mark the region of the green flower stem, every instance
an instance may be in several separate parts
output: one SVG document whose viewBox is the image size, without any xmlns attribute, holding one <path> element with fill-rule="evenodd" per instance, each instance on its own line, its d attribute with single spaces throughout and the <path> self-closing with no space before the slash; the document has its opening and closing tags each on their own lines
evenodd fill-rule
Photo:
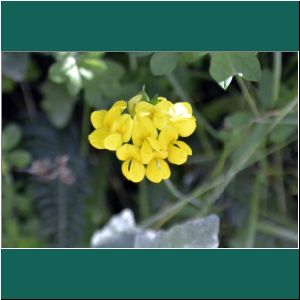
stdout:
<svg viewBox="0 0 300 300">
<path fill-rule="evenodd" d="M 259 221 L 256 226 L 257 231 L 262 233 L 268 235 L 282 239 L 295 243 L 298 243 L 298 235 L 297 231 L 293 231 L 282 227 L 278 225 L 264 221 Z"/>
<path fill-rule="evenodd" d="M 91 108 L 87 102 L 88 101 L 83 101 L 83 110 L 82 121 L 81 140 L 81 154 L 84 158 L 85 157 L 88 155 L 88 148 L 89 150 L 88 143 L 88 136 L 90 125 L 90 118 Z"/>
<path fill-rule="evenodd" d="M 250 109 L 255 116 L 258 117 L 260 116 L 259 112 L 255 103 L 255 101 L 253 97 L 251 95 L 247 87 L 247 86 L 242 78 L 238 76 L 236 76 L 236 79 L 238 83 L 242 93 Z"/>
<path fill-rule="evenodd" d="M 280 52 L 274 52 L 273 56 L 274 56 L 273 82 L 272 97 L 273 105 L 274 105 L 278 98 L 280 89 L 280 85 L 282 69 L 282 53 Z"/>
<path fill-rule="evenodd" d="M 143 181 L 139 183 L 138 188 L 139 209 L 139 213 L 140 217 L 142 220 L 146 218 L 150 215 L 150 209 L 149 205 L 148 192 L 147 182 L 148 181 L 144 180 Z"/>
<path fill-rule="evenodd" d="M 243 245 L 247 248 L 252 248 L 254 247 L 256 231 L 256 227 L 259 213 L 260 201 L 264 184 L 263 179 L 263 177 L 260 173 L 256 178 L 254 184 L 252 196 L 250 202 L 250 207 L 247 221 L 246 226 L 246 236 L 245 245 Z"/>
</svg>

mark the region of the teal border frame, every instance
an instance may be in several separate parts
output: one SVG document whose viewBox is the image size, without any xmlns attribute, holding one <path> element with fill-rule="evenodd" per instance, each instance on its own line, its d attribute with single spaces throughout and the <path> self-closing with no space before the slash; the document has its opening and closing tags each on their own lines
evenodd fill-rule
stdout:
<svg viewBox="0 0 300 300">
<path fill-rule="evenodd" d="M 101 298 L 116 299 L 153 299 L 157 298 L 170 299 L 238 299 L 295 299 L 299 298 L 298 272 L 299 258 L 298 250 L 251 250 L 227 250 L 223 249 L 207 250 L 203 249 L 199 250 L 106 250 L 102 249 L 78 250 L 60 250 L 56 249 L 44 250 L 12 250 L 4 249 L 2 253 L 2 297 L 8 299 L 15 299 L 26 298 L 35 299 L 40 298 L 97 299 Z"/>
<path fill-rule="evenodd" d="M 273 2 L 268 1 L 252 2 L 247 1 L 217 2 L 85 2 L 69 2 L 1 1 L 2 51 L 90 51 L 94 50 L 115 51 L 195 51 L 199 50 L 220 51 L 299 51 L 299 3 L 283 1 Z M 87 299 L 112 298 L 134 299 L 139 298 L 173 298 L 200 299 L 250 298 L 299 299 L 299 249 L 263 249 L 240 250 L 236 249 L 194 250 L 158 250 L 42 249 L 1 249 L 2 295 L 3 299 L 48 298 L 83 298 Z"/>
<path fill-rule="evenodd" d="M 172 2 L 168 1 L 155 2 L 147 1 L 103 1 L 99 2 L 83 1 L 70 2 L 64 1 L 55 2 L 45 1 L 3 1 L 1 17 L 2 21 L 2 51 L 90 51 L 94 50 L 113 51 L 192 51 L 196 50 L 225 51 L 257 51 L 297 51 L 299 47 L 299 3 L 287 1 L 272 2 L 268 1 L 203 1 L 199 2 L 183 1 Z"/>
</svg>

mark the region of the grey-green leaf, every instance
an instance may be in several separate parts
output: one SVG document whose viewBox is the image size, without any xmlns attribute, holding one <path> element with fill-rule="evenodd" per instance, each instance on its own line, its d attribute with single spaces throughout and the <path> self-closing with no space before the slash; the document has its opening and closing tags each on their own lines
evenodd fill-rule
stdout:
<svg viewBox="0 0 300 300">
<path fill-rule="evenodd" d="M 208 53 L 209 52 L 201 51 L 197 51 L 195 52 L 183 52 L 181 55 L 182 58 L 184 62 L 188 63 L 192 63 L 198 60 Z"/>
<path fill-rule="evenodd" d="M 12 149 L 20 142 L 22 134 L 20 128 L 15 124 L 8 124 L 4 129 L 2 135 L 2 149 L 7 151 Z"/>
<path fill-rule="evenodd" d="M 178 59 L 178 53 L 172 52 L 157 52 L 152 55 L 150 62 L 150 67 L 153 75 L 165 75 L 171 73 L 176 67 Z"/>
<path fill-rule="evenodd" d="M 279 144 L 283 142 L 288 139 L 291 135 L 297 132 L 297 125 L 279 124 L 272 132 L 270 135 L 270 141 L 275 144 Z"/>
<path fill-rule="evenodd" d="M 233 76 L 239 76 L 247 80 L 252 81 L 259 81 L 261 76 L 261 70 L 260 63 L 255 53 L 251 52 L 229 52 L 221 53 L 217 52 L 215 53 L 211 53 L 211 61 L 209 70 L 210 74 L 214 79 L 223 89 L 227 89 L 230 84 L 232 80 Z"/>
<path fill-rule="evenodd" d="M 205 218 L 197 219 L 186 222 L 180 225 L 176 225 L 170 229 L 166 231 L 160 231 L 156 232 L 154 231 L 150 231 L 138 234 L 135 241 L 135 247 L 138 248 L 217 248 L 219 244 L 218 233 L 219 235 L 219 217 L 215 215 L 211 215 Z"/>
</svg>

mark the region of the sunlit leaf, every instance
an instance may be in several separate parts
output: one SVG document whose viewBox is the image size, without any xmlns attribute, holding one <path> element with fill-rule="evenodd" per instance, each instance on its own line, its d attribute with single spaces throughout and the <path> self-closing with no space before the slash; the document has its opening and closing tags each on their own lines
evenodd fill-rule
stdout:
<svg viewBox="0 0 300 300">
<path fill-rule="evenodd" d="M 259 81 L 261 74 L 261 69 L 259 61 L 255 53 L 245 52 L 215 52 L 211 53 L 211 61 L 209 70 L 210 74 L 214 79 L 223 89 L 227 89 L 230 84 L 232 80 L 233 76 L 239 76 L 247 80 L 252 81 Z"/>
</svg>

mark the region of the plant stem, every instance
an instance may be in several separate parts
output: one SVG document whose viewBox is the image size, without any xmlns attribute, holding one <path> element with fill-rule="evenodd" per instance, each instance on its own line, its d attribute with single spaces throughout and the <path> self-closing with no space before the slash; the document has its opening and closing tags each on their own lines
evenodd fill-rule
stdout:
<svg viewBox="0 0 300 300">
<path fill-rule="evenodd" d="M 254 184 L 253 191 L 251 199 L 250 207 L 246 228 L 246 236 L 245 245 L 243 245 L 247 248 L 253 248 L 254 246 L 256 231 L 256 226 L 259 214 L 260 200 L 262 192 L 263 182 L 263 178 L 261 174 L 259 174 L 256 178 Z"/>
<path fill-rule="evenodd" d="M 181 99 L 183 101 L 189 101 L 190 98 L 188 94 L 182 87 L 173 73 L 170 73 L 166 75 L 166 76 L 171 85 L 174 89 L 176 93 Z"/>
<path fill-rule="evenodd" d="M 298 236 L 297 232 L 295 232 L 279 226 L 275 224 L 267 222 L 268 221 L 260 221 L 257 223 L 256 230 L 264 234 L 270 235 L 279 238 L 284 239 L 291 242 L 298 243 Z"/>
<path fill-rule="evenodd" d="M 253 97 L 251 95 L 243 79 L 238 76 L 236 76 L 237 81 L 239 85 L 243 95 L 249 107 L 253 114 L 257 117 L 259 117 L 259 112 L 255 103 L 255 101 Z"/>
<path fill-rule="evenodd" d="M 82 121 L 81 140 L 81 149 L 80 149 L 82 157 L 86 157 L 88 153 L 88 133 L 90 125 L 89 122 L 89 118 L 91 110 L 91 108 L 87 102 L 85 101 L 83 101 L 83 108 Z"/>
<path fill-rule="evenodd" d="M 275 52 L 273 53 L 274 61 L 273 82 L 272 97 L 273 106 L 278 98 L 280 89 L 280 85 L 282 69 L 282 53 L 280 52 Z"/>
</svg>

